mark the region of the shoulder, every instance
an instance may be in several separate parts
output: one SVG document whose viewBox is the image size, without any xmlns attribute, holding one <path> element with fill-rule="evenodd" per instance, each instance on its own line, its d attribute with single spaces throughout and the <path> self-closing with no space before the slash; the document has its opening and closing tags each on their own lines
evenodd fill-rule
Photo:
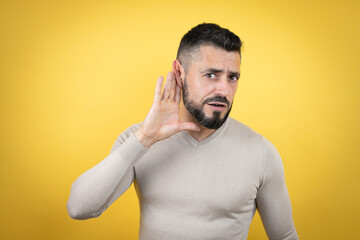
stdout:
<svg viewBox="0 0 360 240">
<path fill-rule="evenodd" d="M 226 135 L 232 139 L 232 140 L 244 142 L 248 147 L 253 146 L 255 147 L 256 151 L 261 151 L 262 155 L 263 162 L 277 162 L 277 163 L 281 162 L 280 156 L 276 148 L 272 142 L 271 142 L 261 134 L 245 124 L 239 121 L 232 118 L 229 118 L 228 126 L 226 130 Z"/>
<path fill-rule="evenodd" d="M 275 181 L 282 182 L 284 178 L 284 167 L 282 159 L 277 149 L 274 144 L 264 137 L 262 137 L 263 146 L 262 169 L 261 173 L 262 177 L 262 185 L 264 182 L 271 181 Z"/>
<path fill-rule="evenodd" d="M 253 141 L 255 141 L 261 145 L 263 140 L 263 136 L 259 133 L 247 125 L 239 121 L 229 117 L 228 121 L 228 125 L 226 129 L 226 133 L 227 135 L 240 140 Z"/>
<path fill-rule="evenodd" d="M 283 166 L 282 159 L 277 149 L 274 145 L 274 144 L 264 137 L 262 137 L 263 143 L 263 162 L 264 168 L 269 167 L 267 168 L 272 168 L 278 170 L 283 170 Z"/>
<path fill-rule="evenodd" d="M 277 177 L 283 178 L 283 164 L 282 159 L 277 149 L 272 142 L 256 131 L 243 123 L 236 120 L 230 117 L 226 131 L 226 136 L 233 142 L 244 144 L 246 147 L 248 149 L 259 155 L 261 168 L 261 174 L 263 180 L 270 179 Z"/>
</svg>

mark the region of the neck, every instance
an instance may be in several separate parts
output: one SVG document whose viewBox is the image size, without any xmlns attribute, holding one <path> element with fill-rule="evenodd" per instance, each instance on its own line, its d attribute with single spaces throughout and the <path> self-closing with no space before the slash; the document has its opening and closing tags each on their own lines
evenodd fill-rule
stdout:
<svg viewBox="0 0 360 240">
<path fill-rule="evenodd" d="M 196 131 L 186 130 L 185 131 L 198 141 L 201 141 L 205 139 L 213 133 L 215 132 L 215 129 L 209 129 L 200 124 L 188 111 L 182 101 L 179 113 L 179 121 L 182 122 L 192 122 L 198 125 L 200 129 L 200 131 Z"/>
</svg>

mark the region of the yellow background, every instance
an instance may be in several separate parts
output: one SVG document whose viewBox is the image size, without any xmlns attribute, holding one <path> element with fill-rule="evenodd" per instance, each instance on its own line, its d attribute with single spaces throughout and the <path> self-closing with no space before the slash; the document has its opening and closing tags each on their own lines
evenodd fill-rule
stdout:
<svg viewBox="0 0 360 240">
<path fill-rule="evenodd" d="M 0 239 L 136 239 L 138 235 L 139 207 L 133 186 L 98 218 L 84 221 L 73 220 L 67 214 L 66 205 L 71 185 L 79 175 L 106 157 L 118 135 L 130 125 L 142 121 L 151 105 L 156 79 L 170 70 L 181 38 L 191 27 L 203 22 L 214 22 L 235 32 L 244 42 L 240 81 L 231 116 L 246 124 L 266 137 L 276 146 L 284 162 L 286 180 L 292 204 L 295 224 L 301 239 L 355 239 L 359 234 L 359 203 L 360 113 L 359 109 L 360 25 L 360 7 L 358 1 L 191 1 L 67 1 L 0 1 L 1 36 L 0 40 L 1 118 L 1 203 Z M 250 228 L 249 239 L 267 239 L 257 212 Z"/>
</svg>

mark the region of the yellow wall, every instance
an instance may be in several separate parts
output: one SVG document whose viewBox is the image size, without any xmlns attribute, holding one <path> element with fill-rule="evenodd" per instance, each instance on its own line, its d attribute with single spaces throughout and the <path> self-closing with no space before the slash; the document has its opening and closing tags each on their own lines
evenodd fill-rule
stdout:
<svg viewBox="0 0 360 240">
<path fill-rule="evenodd" d="M 159 75 L 165 75 L 169 71 L 182 35 L 200 22 L 215 22 L 236 32 L 244 42 L 241 80 L 231 115 L 262 134 L 276 146 L 284 162 L 286 179 L 292 203 L 295 224 L 301 239 L 355 239 L 358 235 L 359 220 L 360 114 L 359 108 L 360 24 L 360 4 L 354 1 L 179 1 L 143 1 L 139 2 L 97 1 L 0 1 L 0 56 L 1 102 L 0 239 L 137 239 L 139 212 L 138 203 L 133 186 L 98 218 L 84 221 L 71 220 L 67 213 L 66 204 L 72 182 L 82 173 L 106 157 L 118 135 L 127 127 L 143 120 L 151 104 L 156 80 Z M 267 239 L 257 213 L 250 229 L 249 239 Z"/>
</svg>

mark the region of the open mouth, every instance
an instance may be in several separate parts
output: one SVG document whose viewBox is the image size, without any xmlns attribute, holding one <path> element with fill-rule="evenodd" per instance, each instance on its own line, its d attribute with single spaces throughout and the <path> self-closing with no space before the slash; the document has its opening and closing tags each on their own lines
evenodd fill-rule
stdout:
<svg viewBox="0 0 360 240">
<path fill-rule="evenodd" d="M 217 107 L 224 107 L 228 106 L 224 103 L 216 102 L 210 102 L 206 104 Z"/>
<path fill-rule="evenodd" d="M 210 102 L 206 104 L 209 105 L 212 109 L 216 111 L 220 111 L 224 110 L 227 106 L 225 103 L 218 102 Z"/>
</svg>

